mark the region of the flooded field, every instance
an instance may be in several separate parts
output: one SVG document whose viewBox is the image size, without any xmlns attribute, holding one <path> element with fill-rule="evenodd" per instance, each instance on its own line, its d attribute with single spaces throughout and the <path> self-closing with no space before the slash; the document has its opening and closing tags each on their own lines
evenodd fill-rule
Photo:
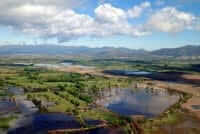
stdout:
<svg viewBox="0 0 200 134">
<path fill-rule="evenodd" d="M 49 130 L 64 129 L 80 128 L 81 127 L 80 123 L 79 123 L 72 117 L 65 114 L 57 113 L 53 113 L 51 114 L 38 114 L 31 117 L 25 119 L 18 123 L 20 127 L 20 123 L 21 125 L 21 127 L 16 128 L 12 129 L 7 133 L 9 134 L 47 134 L 47 133 Z"/>
<path fill-rule="evenodd" d="M 96 101 L 96 103 L 105 107 L 112 111 L 120 114 L 129 116 L 134 115 L 142 115 L 146 117 L 153 117 L 159 115 L 172 105 L 176 103 L 179 99 L 180 98 L 178 94 L 172 94 L 166 90 L 160 90 L 142 89 L 110 89 L 112 90 L 107 90 L 101 93 L 101 97 Z"/>
<path fill-rule="evenodd" d="M 0 101 L 0 115 L 3 114 L 5 114 L 9 112 L 14 112 L 17 108 L 16 109 L 16 104 L 12 102 L 6 101 Z"/>
<path fill-rule="evenodd" d="M 8 93 L 12 94 L 13 95 L 24 95 L 24 89 L 22 88 L 16 87 L 12 86 L 14 87 L 8 87 Z"/>
<path fill-rule="evenodd" d="M 97 129 L 96 129 L 88 131 L 83 132 L 71 133 L 74 134 L 125 134 L 125 132 L 120 128 L 99 128 Z"/>
<path fill-rule="evenodd" d="M 92 66 L 87 66 L 75 64 L 68 62 L 61 62 L 63 63 L 49 64 L 34 64 L 35 67 L 39 67 L 53 69 L 59 69 L 57 70 L 64 69 L 69 69 L 69 70 L 73 69 L 77 70 L 76 69 L 84 70 L 88 70 L 96 68 Z"/>
<path fill-rule="evenodd" d="M 83 126 L 72 116 L 62 113 L 45 113 L 41 114 L 37 114 L 29 117 L 25 117 L 25 118 L 18 122 L 18 127 L 10 129 L 8 132 L 8 134 L 46 134 L 50 131 L 54 132 L 54 131 L 58 130 L 62 130 L 77 129 L 77 130 L 82 128 Z M 87 134 L 98 134 L 95 132 L 102 133 L 100 132 L 105 132 L 105 134 L 110 134 L 109 132 L 113 129 L 107 128 L 108 129 L 101 128 L 97 128 L 99 129 L 90 130 L 86 132 L 85 131 L 81 132 L 81 131 L 77 133 L 80 134 L 80 133 Z M 102 121 L 94 120 L 85 120 L 85 123 L 89 126 L 94 126 L 102 124 Z"/>
<path fill-rule="evenodd" d="M 106 74 L 115 75 L 130 76 L 147 76 L 152 74 L 152 72 L 143 71 L 131 70 L 105 70 L 104 73 Z"/>
</svg>

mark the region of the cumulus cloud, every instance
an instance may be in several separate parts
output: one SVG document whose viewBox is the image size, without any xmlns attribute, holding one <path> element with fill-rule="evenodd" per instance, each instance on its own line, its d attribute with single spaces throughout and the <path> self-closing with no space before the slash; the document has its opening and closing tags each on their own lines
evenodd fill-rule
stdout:
<svg viewBox="0 0 200 134">
<path fill-rule="evenodd" d="M 192 28 L 193 30 L 200 31 L 200 17 L 196 17 L 196 19 L 194 23 L 194 26 Z"/>
<path fill-rule="evenodd" d="M 2 0 L 0 4 L 0 8 L 3 12 L 3 9 L 7 10 L 8 9 L 24 5 L 29 4 L 33 5 L 50 6 L 55 6 L 59 8 L 73 8 L 83 6 L 81 5 L 87 2 L 87 0 Z"/>
<path fill-rule="evenodd" d="M 0 4 L 0 25 L 6 26 L 14 30 L 16 30 L 43 38 L 54 38 L 61 42 L 65 42 L 72 39 L 76 39 L 84 36 L 99 37 L 104 37 L 116 35 L 125 35 L 134 37 L 143 36 L 151 34 L 151 29 L 144 27 L 143 25 L 137 26 L 129 22 L 129 19 L 134 19 L 140 16 L 144 10 L 151 7 L 151 3 L 147 2 L 143 2 L 142 4 L 134 6 L 132 9 L 126 10 L 120 8 L 114 7 L 110 4 L 107 3 L 101 4 L 94 10 L 94 17 L 87 14 L 78 13 L 72 8 L 78 7 L 83 3 L 78 0 L 28 0 L 3 0 Z M 165 32 L 176 32 L 181 31 L 191 26 L 195 17 L 191 14 L 179 11 L 172 7 L 168 7 L 160 10 L 153 14 L 148 22 L 148 26 L 152 27 L 154 29 Z"/>
<path fill-rule="evenodd" d="M 151 7 L 151 3 L 146 1 L 147 2 L 144 2 L 137 6 L 137 5 L 133 7 L 133 8 L 128 10 L 128 16 L 132 18 L 134 18 L 138 17 L 142 14 L 144 10 L 150 7 Z"/>
<path fill-rule="evenodd" d="M 80 14 L 69 8 L 68 7 L 65 2 L 72 5 L 76 5 L 70 0 L 60 0 L 59 2 L 56 0 L 45 0 L 41 1 L 37 0 L 30 0 L 28 3 L 24 0 L 10 0 L 3 2 L 0 6 L 6 8 L 6 10 L 1 10 L 0 15 L 0 25 L 11 27 L 12 29 L 21 31 L 25 33 L 29 33 L 44 38 L 56 38 L 59 42 L 63 42 L 85 36 L 89 36 L 102 37 L 116 35 L 141 36 L 148 34 L 150 34 L 141 28 L 137 27 L 133 27 L 127 20 L 127 12 L 119 8 L 114 7 L 110 4 L 103 4 L 96 8 L 94 12 L 95 12 L 95 17 L 92 17 L 86 14 Z"/>
<path fill-rule="evenodd" d="M 196 19 L 195 16 L 189 13 L 184 12 L 180 11 L 173 7 L 166 7 L 156 12 L 150 18 L 148 23 L 149 27 L 150 27 L 156 30 L 163 32 L 178 32 L 182 31 L 191 27 L 195 19 Z"/>
<path fill-rule="evenodd" d="M 104 4 L 102 5 L 101 5 L 95 9 L 95 13 L 97 17 L 98 20 L 105 22 L 116 23 L 122 21 L 124 21 L 126 19 L 126 15 L 125 11 L 119 8 L 116 8 L 114 7 L 110 4 Z"/>
</svg>

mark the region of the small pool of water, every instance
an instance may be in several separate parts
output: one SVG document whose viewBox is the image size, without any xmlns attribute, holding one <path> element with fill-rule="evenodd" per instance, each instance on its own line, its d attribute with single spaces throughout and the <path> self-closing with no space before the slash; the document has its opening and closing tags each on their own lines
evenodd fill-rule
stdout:
<svg viewBox="0 0 200 134">
<path fill-rule="evenodd" d="M 0 101 L 0 114 L 9 113 L 10 112 L 14 112 L 16 110 L 16 106 L 15 103 L 6 101 Z"/>
<path fill-rule="evenodd" d="M 119 128 L 99 128 L 88 131 L 73 133 L 74 134 L 126 134 L 126 133 L 123 129 L 118 127 Z"/>
<path fill-rule="evenodd" d="M 60 64 L 60 65 L 67 66 L 72 66 L 74 64 L 70 62 L 63 62 L 61 63 Z"/>
<path fill-rule="evenodd" d="M 52 68 L 59 68 L 61 66 L 58 64 L 45 64 L 39 63 L 41 64 L 34 64 L 34 66 L 39 67 Z"/>
<path fill-rule="evenodd" d="M 65 129 L 81 128 L 79 127 L 81 127 L 80 123 L 79 123 L 71 116 L 65 114 L 59 113 L 53 113 L 49 114 L 38 114 L 23 120 L 21 121 L 23 122 L 19 122 L 18 126 L 22 125 L 20 126 L 22 127 L 18 127 L 14 129 L 12 129 L 7 133 L 10 134 L 48 134 L 46 133 L 50 130 Z"/>
<path fill-rule="evenodd" d="M 9 87 L 8 89 L 8 93 L 15 95 L 24 95 L 24 89 L 23 88 L 15 87 Z"/>
<path fill-rule="evenodd" d="M 38 67 L 51 68 L 55 68 L 70 67 L 76 67 L 86 69 L 91 69 L 95 68 L 92 66 L 88 66 L 80 65 L 76 64 L 76 65 L 72 63 L 68 62 L 61 62 L 63 63 L 52 64 L 48 64 L 42 63 L 44 64 L 40 63 L 42 64 L 34 64 L 34 66 Z"/>
<path fill-rule="evenodd" d="M 112 111 L 126 116 L 137 115 L 142 115 L 146 117 L 154 117 L 162 113 L 163 112 L 172 105 L 176 103 L 179 99 L 180 98 L 178 94 L 171 93 L 166 90 L 160 90 L 142 89 L 112 89 L 104 91 L 100 94 L 101 97 L 95 102 L 98 104 L 103 106 Z"/>
<path fill-rule="evenodd" d="M 151 72 L 141 71 L 125 71 L 125 74 L 128 75 L 146 75 L 153 74 Z"/>
<path fill-rule="evenodd" d="M 153 74 L 152 72 L 143 71 L 131 70 L 105 70 L 104 73 L 112 75 L 117 75 L 132 76 L 147 76 Z"/>
<path fill-rule="evenodd" d="M 23 118 L 25 119 L 21 119 L 16 125 L 17 127 L 9 130 L 8 134 L 47 134 L 49 130 L 50 132 L 51 130 L 68 129 L 78 129 L 82 127 L 82 125 L 72 116 L 62 113 L 46 113 L 44 114 L 36 114 L 32 116 L 26 117 Z M 85 122 L 88 126 L 94 126 L 99 125 L 103 123 L 102 121 L 96 120 L 87 119 Z M 98 131 L 100 131 L 99 129 Z"/>
<path fill-rule="evenodd" d="M 200 105 L 192 105 L 191 107 L 195 110 L 200 110 Z"/>
</svg>

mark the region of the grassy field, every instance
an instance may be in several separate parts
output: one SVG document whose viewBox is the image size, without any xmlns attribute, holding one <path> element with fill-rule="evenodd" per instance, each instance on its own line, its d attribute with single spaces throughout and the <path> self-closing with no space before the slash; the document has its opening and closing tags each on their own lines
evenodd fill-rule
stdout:
<svg viewBox="0 0 200 134">
<path fill-rule="evenodd" d="M 69 73 L 63 72 L 44 69 L 40 69 L 30 66 L 28 67 L 1 67 L 0 79 L 2 84 L 1 88 L 2 87 L 6 87 L 11 85 L 14 86 L 21 87 L 25 89 L 25 95 L 28 99 L 32 101 L 40 108 L 41 112 L 62 112 L 74 115 L 77 119 L 81 121 L 84 119 L 90 119 L 105 120 L 111 124 L 118 125 L 122 124 L 126 126 L 129 120 L 123 117 L 121 117 L 102 108 L 98 109 L 91 109 L 90 106 L 94 101 L 99 94 L 99 90 L 109 89 L 115 87 L 119 88 L 120 87 L 126 87 L 130 86 L 133 80 L 126 78 L 109 78 L 101 76 L 96 76 L 88 74 Z M 0 97 L 5 95 L 6 91 L 2 89 L 0 92 Z M 2 125 L 2 127 L 6 127 L 6 123 L 7 119 L 1 119 L 6 120 Z"/>
<path fill-rule="evenodd" d="M 8 117 L 0 117 L 0 129 L 6 130 L 7 129 L 10 127 L 10 122 L 15 119 L 17 118 L 14 116 L 10 116 Z"/>
<path fill-rule="evenodd" d="M 191 72 L 196 73 L 200 71 L 198 68 L 198 66 L 200 63 L 200 61 L 198 60 L 188 60 L 172 59 L 168 58 L 161 60 L 149 60 L 143 61 L 131 59 L 116 59 L 112 58 L 114 59 L 91 59 L 85 60 L 79 59 L 67 60 L 63 60 L 63 61 L 72 63 L 77 64 L 89 66 L 94 66 L 101 69 L 108 70 L 116 69 L 131 70 L 153 71 L 159 72 L 168 71 L 176 71 Z"/>
</svg>

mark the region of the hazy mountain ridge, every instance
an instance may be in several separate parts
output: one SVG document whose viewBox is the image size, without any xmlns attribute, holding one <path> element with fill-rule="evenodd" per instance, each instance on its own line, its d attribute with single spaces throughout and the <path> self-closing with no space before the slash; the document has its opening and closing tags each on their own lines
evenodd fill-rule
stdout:
<svg viewBox="0 0 200 134">
<path fill-rule="evenodd" d="M 200 56 L 200 46 L 188 45 L 186 46 L 185 46 L 177 48 L 165 48 L 158 50 L 153 51 L 150 53 L 154 55 L 165 56 L 179 57 L 184 56 Z"/>
<path fill-rule="evenodd" d="M 67 46 L 55 45 L 8 45 L 6 46 L 0 46 L 0 55 L 7 55 L 26 54 L 37 54 L 56 55 L 77 55 L 81 56 L 82 55 L 90 56 L 111 57 L 129 57 L 135 55 L 143 55 L 148 54 L 148 52 L 143 50 L 136 50 L 125 48 L 104 47 L 100 48 L 92 48 L 80 46 L 80 47 Z"/>
<path fill-rule="evenodd" d="M 106 58 L 115 57 L 149 57 L 158 56 L 162 57 L 169 56 L 173 57 L 190 56 L 200 56 L 200 46 L 194 46 L 190 45 L 182 47 L 176 48 L 165 48 L 158 50 L 152 51 L 148 51 L 141 49 L 132 49 L 120 47 L 121 48 L 110 47 L 92 48 L 81 46 L 72 46 L 52 45 L 3 45 L 5 46 L 0 46 L 0 55 L 18 55 L 22 54 L 27 55 L 38 55 L 36 54 L 43 55 L 60 55 L 81 56 L 102 57 L 108 57 Z"/>
</svg>

